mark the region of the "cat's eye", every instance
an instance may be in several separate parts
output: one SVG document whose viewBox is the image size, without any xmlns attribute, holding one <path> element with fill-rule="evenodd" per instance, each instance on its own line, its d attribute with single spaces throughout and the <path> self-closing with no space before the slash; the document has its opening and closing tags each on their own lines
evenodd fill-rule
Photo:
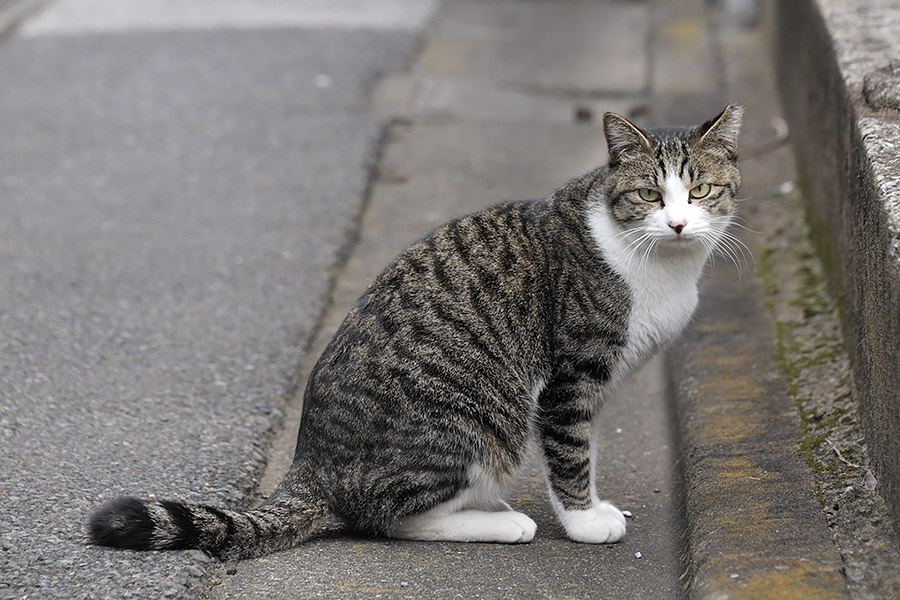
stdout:
<svg viewBox="0 0 900 600">
<path fill-rule="evenodd" d="M 709 184 L 704 183 L 697 186 L 690 190 L 690 197 L 694 199 L 700 199 L 706 197 L 710 193 L 711 187 Z"/>
<path fill-rule="evenodd" d="M 650 202 L 654 202 L 660 200 L 661 194 L 656 190 L 646 188 L 638 189 L 638 193 L 641 199 Z"/>
</svg>

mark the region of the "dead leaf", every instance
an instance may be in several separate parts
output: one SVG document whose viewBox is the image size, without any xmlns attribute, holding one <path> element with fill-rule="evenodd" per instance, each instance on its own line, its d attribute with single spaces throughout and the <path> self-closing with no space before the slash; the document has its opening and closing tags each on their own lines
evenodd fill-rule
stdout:
<svg viewBox="0 0 900 600">
<path fill-rule="evenodd" d="M 864 476 L 863 481 L 865 489 L 869 491 L 874 491 L 877 486 L 877 480 L 870 470 L 867 469 Z"/>
</svg>

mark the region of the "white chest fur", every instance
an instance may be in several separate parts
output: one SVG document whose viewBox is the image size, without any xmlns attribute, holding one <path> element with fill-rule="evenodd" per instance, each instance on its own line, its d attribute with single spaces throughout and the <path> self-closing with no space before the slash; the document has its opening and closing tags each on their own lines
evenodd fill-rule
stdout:
<svg viewBox="0 0 900 600">
<path fill-rule="evenodd" d="M 599 205 L 587 218 L 595 242 L 612 269 L 626 281 L 631 295 L 631 305 L 626 342 L 621 361 L 612 374 L 612 380 L 615 385 L 654 354 L 674 340 L 688 324 L 698 303 L 698 282 L 709 253 L 704 246 L 691 246 L 692 250 L 653 249 L 648 252 L 632 243 L 641 235 L 624 236 L 608 215 L 604 205 Z"/>
<path fill-rule="evenodd" d="M 699 274 L 680 266 L 658 263 L 644 266 L 644 272 L 639 276 L 625 277 L 632 295 L 632 303 L 629 319 L 626 345 L 623 350 L 622 361 L 614 374 L 616 380 L 626 376 L 641 365 L 658 350 L 666 346 L 679 336 L 688 324 L 698 303 L 697 280 Z"/>
</svg>

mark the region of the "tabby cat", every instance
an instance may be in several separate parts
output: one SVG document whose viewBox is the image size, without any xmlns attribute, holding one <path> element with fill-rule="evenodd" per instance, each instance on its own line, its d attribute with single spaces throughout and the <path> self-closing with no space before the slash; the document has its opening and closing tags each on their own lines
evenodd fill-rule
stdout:
<svg viewBox="0 0 900 600">
<path fill-rule="evenodd" d="M 120 498 L 98 509 L 89 520 L 90 541 L 99 545 L 138 549 L 198 548 L 223 559 L 254 557 L 294 546 L 309 536 L 318 522 L 331 513 L 362 533 L 403 539 L 514 543 L 529 542 L 535 536 L 536 523 L 504 502 L 505 491 L 536 445 L 544 460 L 552 506 L 571 540 L 589 543 L 618 542 L 626 533 L 624 514 L 597 494 L 594 474 L 597 464 L 596 423 L 602 397 L 684 329 L 697 305 L 697 282 L 712 251 L 728 244 L 738 186 L 737 143 L 743 108 L 731 104 L 719 115 L 698 127 L 643 130 L 618 114 L 606 113 L 603 120 L 609 154 L 608 164 L 570 182 L 544 200 L 506 203 L 449 222 L 407 249 L 370 285 L 346 318 L 309 376 L 294 463 L 278 487 L 260 507 L 244 512 L 176 502 Z"/>
</svg>

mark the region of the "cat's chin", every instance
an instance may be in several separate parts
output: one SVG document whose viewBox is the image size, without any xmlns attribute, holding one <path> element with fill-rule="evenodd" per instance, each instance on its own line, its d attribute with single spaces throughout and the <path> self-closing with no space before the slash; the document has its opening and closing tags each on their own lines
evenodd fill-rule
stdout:
<svg viewBox="0 0 900 600">
<path fill-rule="evenodd" d="M 689 235 L 668 236 L 662 239 L 658 243 L 658 247 L 662 250 L 666 250 L 675 253 L 694 253 L 704 251 L 707 247 L 702 241 L 700 236 L 687 234 Z"/>
</svg>

